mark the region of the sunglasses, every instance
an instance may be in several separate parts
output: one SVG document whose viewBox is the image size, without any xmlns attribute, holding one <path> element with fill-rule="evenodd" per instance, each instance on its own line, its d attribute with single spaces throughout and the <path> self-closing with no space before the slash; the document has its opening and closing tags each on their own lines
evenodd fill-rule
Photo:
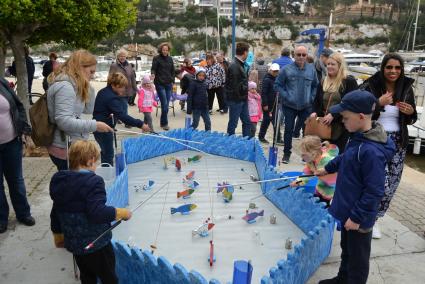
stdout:
<svg viewBox="0 0 425 284">
<path fill-rule="evenodd" d="M 393 70 L 393 69 L 397 70 L 401 70 L 401 66 L 396 66 L 389 65 L 385 66 L 385 69 L 388 70 Z"/>
<path fill-rule="evenodd" d="M 295 56 L 301 57 L 305 57 L 308 55 L 305 53 L 298 53 L 294 55 L 297 55 Z"/>
</svg>

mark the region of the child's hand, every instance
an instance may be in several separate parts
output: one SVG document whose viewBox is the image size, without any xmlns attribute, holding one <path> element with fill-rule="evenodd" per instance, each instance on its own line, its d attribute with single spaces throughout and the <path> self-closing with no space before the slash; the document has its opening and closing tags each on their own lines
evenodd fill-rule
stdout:
<svg viewBox="0 0 425 284">
<path fill-rule="evenodd" d="M 144 132 L 150 132 L 151 129 L 149 128 L 148 124 L 143 124 L 142 129 Z"/>
<path fill-rule="evenodd" d="M 327 175 L 328 173 L 324 168 L 320 168 L 322 169 L 319 169 L 315 171 L 314 170 L 314 175 L 319 176 Z"/>
<path fill-rule="evenodd" d="M 360 224 L 354 223 L 350 218 L 345 222 L 344 227 L 347 231 L 353 230 L 356 231 L 359 229 Z"/>
<path fill-rule="evenodd" d="M 54 242 L 56 247 L 57 248 L 63 248 L 64 246 L 64 236 L 63 234 L 59 234 L 53 233 Z"/>
<path fill-rule="evenodd" d="M 131 211 L 125 208 L 116 208 L 116 216 L 115 220 L 117 220 L 117 221 L 121 219 L 126 221 L 130 219 L 132 216 L 132 215 Z"/>
</svg>

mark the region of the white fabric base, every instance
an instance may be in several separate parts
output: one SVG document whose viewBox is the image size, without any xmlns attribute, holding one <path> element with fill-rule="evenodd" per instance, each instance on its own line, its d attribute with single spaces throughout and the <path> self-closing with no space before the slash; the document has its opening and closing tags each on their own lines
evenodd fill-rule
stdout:
<svg viewBox="0 0 425 284">
<path fill-rule="evenodd" d="M 257 172 L 253 163 L 218 156 L 206 155 L 197 163 L 187 163 L 187 158 L 198 154 L 193 151 L 180 151 L 166 157 L 174 156 L 185 162 L 180 173 L 171 164 L 167 170 L 163 169 L 163 156 L 129 165 L 129 182 L 130 210 L 148 197 L 170 180 L 163 217 L 156 244 L 158 248 L 155 252 L 156 256 L 164 256 L 173 264 L 177 262 L 181 264 L 189 271 L 193 269 L 199 272 L 208 279 L 214 278 L 224 283 L 232 280 L 234 260 L 251 260 L 253 267 L 253 283 L 259 283 L 261 277 L 268 274 L 271 267 L 276 265 L 278 260 L 286 258 L 285 239 L 291 238 L 295 246 L 304 235 L 301 230 L 264 197 L 253 200 L 260 210 L 264 209 L 265 217 L 257 217 L 257 223 L 249 224 L 241 219 L 248 208 L 251 198 L 261 194 L 260 186 L 255 184 L 235 188 L 231 203 L 224 203 L 221 193 L 217 194 L 213 186 L 224 181 L 231 183 L 248 182 L 252 173 L 257 178 Z M 114 230 L 114 238 L 146 250 L 150 250 L 150 245 L 154 243 L 167 190 L 167 186 L 134 213 L 132 219 L 123 223 Z M 190 170 L 195 170 L 195 180 L 201 184 L 190 199 L 177 199 L 176 193 L 183 190 L 182 179 Z M 198 236 L 192 237 L 192 231 L 204 222 L 211 214 L 211 196 L 213 201 L 213 210 L 215 227 L 208 237 L 203 238 Z M 177 207 L 187 203 L 195 203 L 198 207 L 188 215 L 170 214 L 170 207 Z M 211 269 L 208 260 L 210 246 L 209 241 L 213 238 L 216 261 Z M 135 190 L 135 186 L 142 186 L 150 179 L 156 182 L 151 191 Z M 270 224 L 270 217 L 273 213 L 278 217 L 275 225 Z M 229 215 L 233 216 L 231 220 L 225 218 Z"/>
</svg>

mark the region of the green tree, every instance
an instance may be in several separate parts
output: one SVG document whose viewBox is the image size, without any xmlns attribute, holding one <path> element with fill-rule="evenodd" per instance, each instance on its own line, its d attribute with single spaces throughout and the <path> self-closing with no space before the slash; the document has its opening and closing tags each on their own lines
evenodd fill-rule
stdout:
<svg viewBox="0 0 425 284">
<path fill-rule="evenodd" d="M 27 90 L 27 74 L 24 51 L 24 44 L 38 44 L 51 41 L 60 42 L 76 47 L 87 48 L 97 41 L 124 29 L 131 23 L 135 22 L 136 10 L 134 1 L 120 0 L 50 0 L 40 1 L 18 0 L 1 0 L 0 5 L 0 36 L 7 41 L 9 46 L 12 50 L 15 59 L 18 79 L 18 95 L 28 109 Z"/>
</svg>

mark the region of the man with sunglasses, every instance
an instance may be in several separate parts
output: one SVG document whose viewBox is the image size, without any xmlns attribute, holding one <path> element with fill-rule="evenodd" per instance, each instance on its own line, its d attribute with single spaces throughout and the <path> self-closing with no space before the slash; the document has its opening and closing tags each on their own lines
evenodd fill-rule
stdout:
<svg viewBox="0 0 425 284">
<path fill-rule="evenodd" d="M 275 90 L 279 93 L 283 107 L 283 113 L 285 122 L 284 143 L 284 154 L 282 162 L 288 165 L 291 154 L 292 144 L 292 139 L 295 123 L 295 119 L 298 117 L 301 121 L 305 121 L 312 111 L 312 107 L 318 84 L 317 74 L 313 65 L 306 63 L 307 55 L 307 47 L 300 45 L 295 48 L 295 59 L 294 63 L 289 64 L 283 67 L 280 72 L 278 77 L 275 82 Z"/>
</svg>

